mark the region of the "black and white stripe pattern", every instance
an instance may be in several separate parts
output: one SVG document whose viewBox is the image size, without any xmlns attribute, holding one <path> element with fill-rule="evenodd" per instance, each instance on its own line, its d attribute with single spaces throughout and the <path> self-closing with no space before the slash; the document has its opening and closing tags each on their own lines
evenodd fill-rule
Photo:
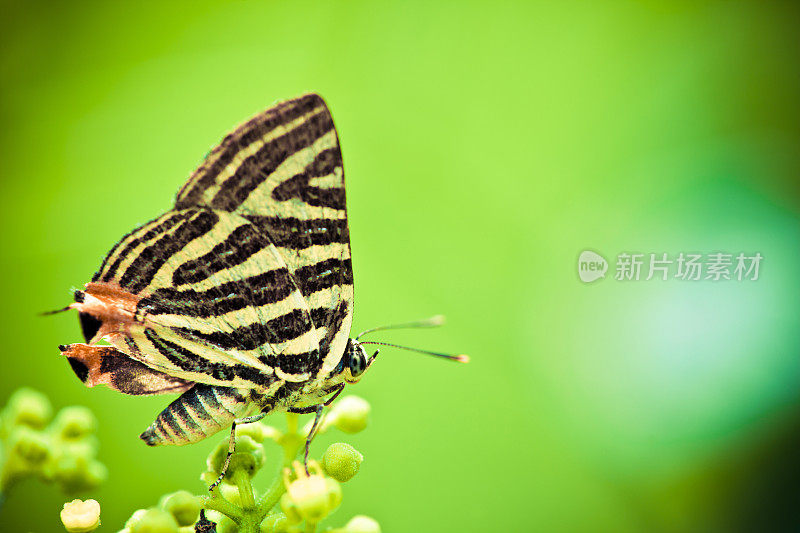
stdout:
<svg viewBox="0 0 800 533">
<path fill-rule="evenodd" d="M 328 108 L 318 95 L 311 94 L 279 104 L 252 119 L 225 137 L 179 191 L 174 209 L 125 235 L 104 260 L 92 281 L 117 287 L 136 297 L 135 323 L 119 335 L 117 347 L 150 368 L 197 384 L 167 409 L 143 436 L 150 444 L 191 442 L 193 437 L 229 421 L 243 412 L 238 405 L 249 401 L 244 391 L 265 395 L 288 383 L 302 384 L 331 373 L 343 355 L 353 315 L 353 283 L 342 163 L 338 139 Z M 204 418 L 201 405 L 212 418 Z"/>
<path fill-rule="evenodd" d="M 179 445 L 197 442 L 229 426 L 235 419 L 243 417 L 257 405 L 261 403 L 262 396 L 246 390 L 198 384 L 187 391 L 160 413 L 151 426 L 139 436 L 150 446 L 166 444 Z"/>
<path fill-rule="evenodd" d="M 324 102 L 318 95 L 310 94 L 278 105 L 250 121 L 223 140 L 180 192 L 176 203 L 178 207 L 205 206 L 237 213 L 251 221 L 260 231 L 269 236 L 300 290 L 309 310 L 329 310 L 317 313 L 310 319 L 317 331 L 316 342 L 322 353 L 322 368 L 307 367 L 307 372 L 331 371 L 343 352 L 352 319 L 353 284 L 345 201 L 344 176 L 338 138 L 330 114 Z"/>
</svg>

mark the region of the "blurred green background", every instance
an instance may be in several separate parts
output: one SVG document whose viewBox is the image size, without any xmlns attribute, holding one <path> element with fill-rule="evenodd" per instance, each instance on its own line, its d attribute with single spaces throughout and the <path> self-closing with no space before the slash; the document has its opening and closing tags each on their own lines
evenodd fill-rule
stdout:
<svg viewBox="0 0 800 533">
<path fill-rule="evenodd" d="M 800 50 L 797 46 L 798 8 L 790 2 L 454 2 L 403 2 L 4 2 L 0 24 L 1 328 L 0 404 L 20 385 L 34 385 L 60 405 L 89 405 L 100 419 L 100 459 L 109 466 L 110 478 L 93 496 L 103 505 L 103 531 L 116 531 L 135 509 L 156 504 L 160 494 L 181 488 L 202 492 L 198 477 L 215 438 L 189 447 L 148 449 L 137 437 L 171 398 L 136 398 L 81 386 L 55 346 L 81 340 L 76 316 L 36 317 L 36 313 L 66 305 L 120 235 L 169 208 L 176 191 L 203 156 L 230 128 L 277 101 L 314 90 L 327 98 L 339 131 L 346 170 L 357 301 L 354 329 L 445 313 L 450 324 L 436 331 L 388 332 L 374 338 L 472 355 L 472 364 L 462 366 L 388 349 L 359 385 L 348 390 L 370 400 L 374 412 L 369 430 L 347 439 L 366 455 L 361 474 L 345 486 L 344 503 L 328 523 L 339 526 L 358 513 L 376 517 L 386 531 L 540 531 L 569 532 L 796 531 L 800 525 L 800 383 L 798 304 L 800 261 Z M 754 282 L 615 281 L 612 277 L 587 286 L 577 279 L 577 256 L 588 247 L 612 260 L 619 252 L 761 252 L 761 278 Z M 51 487 L 30 481 L 14 490 L 0 513 L 2 531 L 58 531 L 62 496 Z M 258 479 L 266 486 L 273 471 L 269 465 Z"/>
</svg>

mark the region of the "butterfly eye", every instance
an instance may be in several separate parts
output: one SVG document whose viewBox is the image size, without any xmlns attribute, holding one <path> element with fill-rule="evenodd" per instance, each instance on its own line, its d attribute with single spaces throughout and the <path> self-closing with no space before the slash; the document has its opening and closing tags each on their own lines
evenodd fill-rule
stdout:
<svg viewBox="0 0 800 533">
<path fill-rule="evenodd" d="M 353 352 L 350 358 L 349 363 L 350 372 L 353 377 L 356 377 L 360 375 L 365 371 L 367 366 L 365 356 L 362 350 L 358 350 Z"/>
</svg>

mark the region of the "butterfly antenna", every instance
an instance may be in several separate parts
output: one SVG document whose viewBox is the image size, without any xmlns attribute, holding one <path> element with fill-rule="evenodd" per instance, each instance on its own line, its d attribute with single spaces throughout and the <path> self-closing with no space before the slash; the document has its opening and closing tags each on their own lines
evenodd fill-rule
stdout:
<svg viewBox="0 0 800 533">
<path fill-rule="evenodd" d="M 39 313 L 39 316 L 47 316 L 56 314 L 67 311 L 71 309 L 72 304 L 69 305 L 63 308 Z"/>
<path fill-rule="evenodd" d="M 437 315 L 426 319 L 403 323 L 394 324 L 381 326 L 365 330 L 358 334 L 354 339 L 358 340 L 364 335 L 378 331 L 393 329 L 427 328 L 440 326 L 445 323 L 445 319 L 444 315 Z"/>
<path fill-rule="evenodd" d="M 360 344 L 366 345 L 369 344 L 385 346 L 411 351 L 443 358 L 458 362 L 467 363 L 470 359 L 468 355 L 462 354 L 456 355 L 430 351 L 383 342 L 373 341 L 365 341 Z"/>
<path fill-rule="evenodd" d="M 73 309 L 74 303 L 62 308 L 50 311 L 41 312 L 37 315 L 41 316 L 47 316 L 56 314 L 64 312 Z M 80 290 L 74 290 L 73 295 L 76 302 L 84 302 L 84 292 Z"/>
</svg>

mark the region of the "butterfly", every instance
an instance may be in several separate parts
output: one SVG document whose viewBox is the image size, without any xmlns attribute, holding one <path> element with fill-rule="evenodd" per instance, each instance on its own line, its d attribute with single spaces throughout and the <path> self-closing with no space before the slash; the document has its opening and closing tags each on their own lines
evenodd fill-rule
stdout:
<svg viewBox="0 0 800 533">
<path fill-rule="evenodd" d="M 362 342 L 349 336 L 353 315 L 354 290 L 342 160 L 337 133 L 328 107 L 318 94 L 309 94 L 277 104 L 238 127 L 213 148 L 178 193 L 173 209 L 127 233 L 108 253 L 90 282 L 74 293 L 74 302 L 62 310 L 77 309 L 85 342 L 59 346 L 75 374 L 89 387 L 102 384 L 125 394 L 142 395 L 181 393 L 140 436 L 148 446 L 195 443 L 231 425 L 231 449 L 236 424 L 254 421 L 273 411 L 316 413 L 315 426 L 322 411 L 346 386 L 358 382 L 379 353 L 368 356 Z M 406 325 L 434 325 L 434 320 Z M 111 345 L 97 344 L 103 338 Z"/>
</svg>

